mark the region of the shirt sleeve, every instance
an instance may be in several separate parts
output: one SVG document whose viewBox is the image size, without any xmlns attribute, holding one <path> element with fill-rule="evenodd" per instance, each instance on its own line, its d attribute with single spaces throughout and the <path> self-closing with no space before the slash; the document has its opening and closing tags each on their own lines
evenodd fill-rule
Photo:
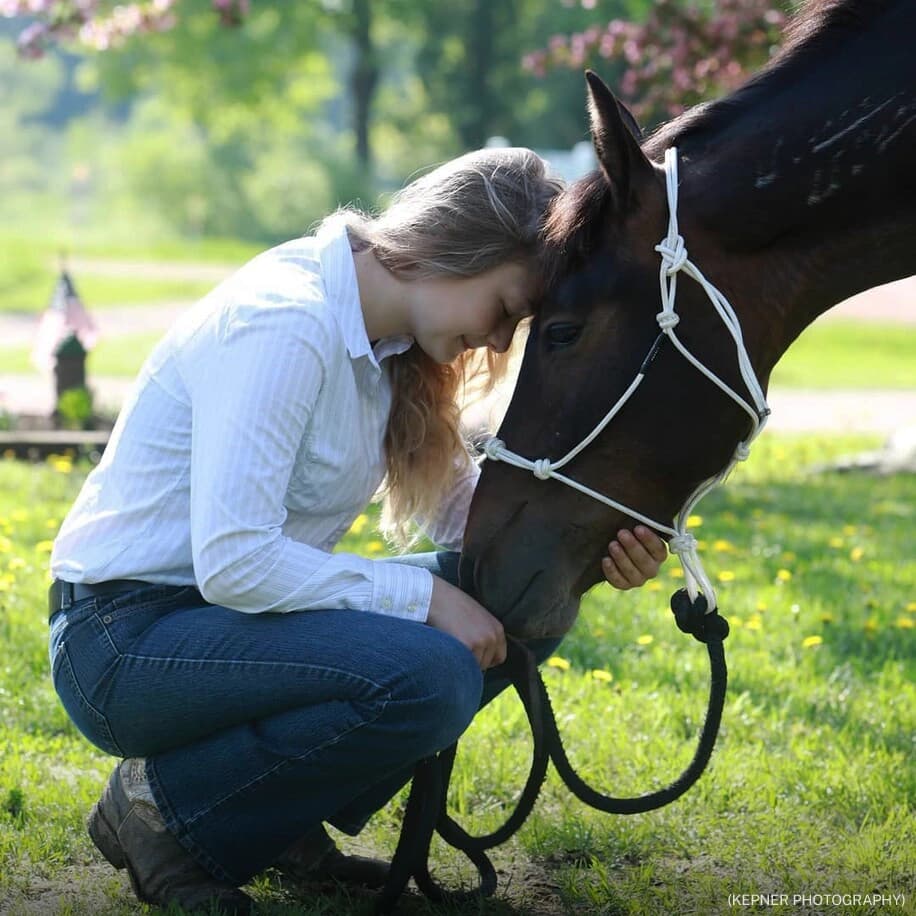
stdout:
<svg viewBox="0 0 916 916">
<path fill-rule="evenodd" d="M 461 550 L 471 502 L 480 474 L 480 467 L 466 454 L 459 458 L 460 464 L 452 490 L 445 495 L 438 508 L 436 515 L 429 522 L 417 521 L 431 541 L 443 549 L 457 551 Z"/>
<path fill-rule="evenodd" d="M 371 611 L 421 621 L 425 620 L 434 583 L 429 571 L 398 564 L 385 564 L 348 553 L 331 554 L 287 537 L 282 530 L 286 517 L 284 499 L 301 442 L 322 387 L 326 369 L 322 355 L 329 350 L 328 330 L 301 310 L 264 309 L 245 321 L 228 322 L 214 338 L 193 349 L 196 364 L 192 373 L 192 430 L 190 500 L 192 557 L 197 585 L 208 602 L 250 613 L 339 608 Z"/>
</svg>

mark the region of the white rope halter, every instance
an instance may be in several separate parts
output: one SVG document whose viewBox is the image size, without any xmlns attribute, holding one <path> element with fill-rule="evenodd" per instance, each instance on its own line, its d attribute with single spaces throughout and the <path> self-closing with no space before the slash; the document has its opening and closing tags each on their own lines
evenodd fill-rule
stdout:
<svg viewBox="0 0 916 916">
<path fill-rule="evenodd" d="M 762 431 L 770 412 L 761 387 L 751 365 L 737 316 L 724 295 L 704 277 L 700 270 L 689 260 L 683 237 L 678 233 L 677 212 L 678 179 L 676 147 L 666 149 L 664 164 L 669 212 L 668 234 L 654 249 L 662 256 L 659 275 L 662 310 L 655 316 L 661 331 L 685 358 L 746 412 L 752 420 L 752 428 L 747 438 L 739 442 L 731 460 L 721 472 L 700 484 L 688 498 L 672 526 L 661 523 L 558 472 L 597 438 L 641 384 L 662 338 L 656 340 L 632 383 L 599 423 L 580 443 L 559 460 L 553 461 L 545 458 L 530 460 L 508 450 L 503 442 L 494 436 L 482 446 L 486 458 L 531 471 L 539 480 L 553 478 L 668 535 L 670 550 L 678 556 L 684 570 L 686 587 L 691 600 L 695 600 L 700 588 L 706 597 L 709 614 L 717 609 L 716 594 L 700 560 L 696 538 L 687 529 L 687 520 L 701 499 L 725 479 L 736 463 L 748 457 L 751 444 Z M 681 318 L 675 312 L 677 275 L 681 271 L 702 286 L 735 343 L 740 374 L 753 404 L 748 402 L 694 356 L 677 337 L 675 329 Z"/>
</svg>

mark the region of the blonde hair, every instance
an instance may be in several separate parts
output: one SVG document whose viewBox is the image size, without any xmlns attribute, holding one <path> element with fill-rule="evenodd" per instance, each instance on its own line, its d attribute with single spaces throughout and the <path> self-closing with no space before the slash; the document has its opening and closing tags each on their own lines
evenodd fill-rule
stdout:
<svg viewBox="0 0 916 916">
<path fill-rule="evenodd" d="M 394 196 L 387 210 L 374 218 L 349 209 L 334 216 L 345 221 L 355 250 L 370 248 L 379 263 L 397 276 L 409 279 L 474 276 L 508 262 L 526 263 L 535 269 L 539 234 L 548 205 L 563 183 L 547 175 L 545 163 L 532 151 L 520 148 L 491 148 L 470 153 L 444 164 L 409 184 Z M 486 393 L 505 374 L 510 353 L 466 351 L 451 364 L 439 365 L 416 345 L 391 360 L 392 403 L 385 436 L 386 478 L 380 494 L 383 505 L 381 529 L 388 539 L 404 548 L 419 538 L 410 534 L 410 519 L 433 519 L 444 495 L 451 490 L 468 451 L 460 430 L 459 394 L 474 388 L 475 393 Z"/>
</svg>

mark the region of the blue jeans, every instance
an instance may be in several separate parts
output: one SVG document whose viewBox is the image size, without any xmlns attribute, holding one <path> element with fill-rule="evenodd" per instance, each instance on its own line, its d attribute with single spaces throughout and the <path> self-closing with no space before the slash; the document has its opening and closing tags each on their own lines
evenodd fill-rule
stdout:
<svg viewBox="0 0 916 916">
<path fill-rule="evenodd" d="M 51 618 L 50 653 L 54 686 L 73 723 L 94 745 L 115 756 L 145 757 L 151 789 L 168 827 L 195 859 L 216 877 L 239 885 L 273 863 L 287 847 L 325 821 L 352 835 L 406 783 L 417 761 L 450 745 L 464 732 L 478 709 L 507 686 L 506 680 L 481 672 L 472 653 L 456 639 L 429 626 L 380 614 L 343 610 L 249 615 L 206 603 L 195 589 L 152 585 L 111 598 L 86 598 Z M 397 558 L 457 582 L 457 553 L 433 553 Z M 555 649 L 560 640 L 540 640 L 530 644 L 540 662 Z"/>
</svg>

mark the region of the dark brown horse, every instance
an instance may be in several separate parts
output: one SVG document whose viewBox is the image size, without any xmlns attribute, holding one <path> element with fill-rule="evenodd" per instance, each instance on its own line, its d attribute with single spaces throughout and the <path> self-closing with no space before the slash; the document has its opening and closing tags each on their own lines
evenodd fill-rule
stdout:
<svg viewBox="0 0 916 916">
<path fill-rule="evenodd" d="M 661 164 L 666 149 L 676 146 L 680 173 L 678 221 L 691 260 L 730 301 L 740 322 L 751 363 L 764 391 L 772 368 L 801 331 L 824 311 L 855 292 L 916 273 L 916 2 L 909 0 L 825 0 L 809 3 L 794 22 L 776 59 L 742 88 L 723 100 L 688 111 L 640 144 L 634 121 L 597 77 L 588 75 L 592 131 L 601 169 L 570 187 L 556 202 L 546 232 L 548 280 L 529 338 L 517 387 L 497 437 L 520 456 L 558 460 L 591 431 L 634 379 L 659 332 L 659 241 L 665 236 L 669 213 Z M 632 517 L 550 479 L 544 480 L 502 462 L 486 461 L 471 511 L 461 568 L 462 583 L 518 636 L 561 634 L 572 625 L 582 593 L 603 578 L 599 562 L 616 530 L 633 524 Z M 636 393 L 598 438 L 562 470 L 566 475 L 654 519 L 670 521 L 697 484 L 722 469 L 753 424 L 746 413 L 665 341 Z M 736 392 L 747 392 L 737 367 L 735 344 L 700 286 L 682 275 L 677 288 L 678 338 Z"/>
</svg>

